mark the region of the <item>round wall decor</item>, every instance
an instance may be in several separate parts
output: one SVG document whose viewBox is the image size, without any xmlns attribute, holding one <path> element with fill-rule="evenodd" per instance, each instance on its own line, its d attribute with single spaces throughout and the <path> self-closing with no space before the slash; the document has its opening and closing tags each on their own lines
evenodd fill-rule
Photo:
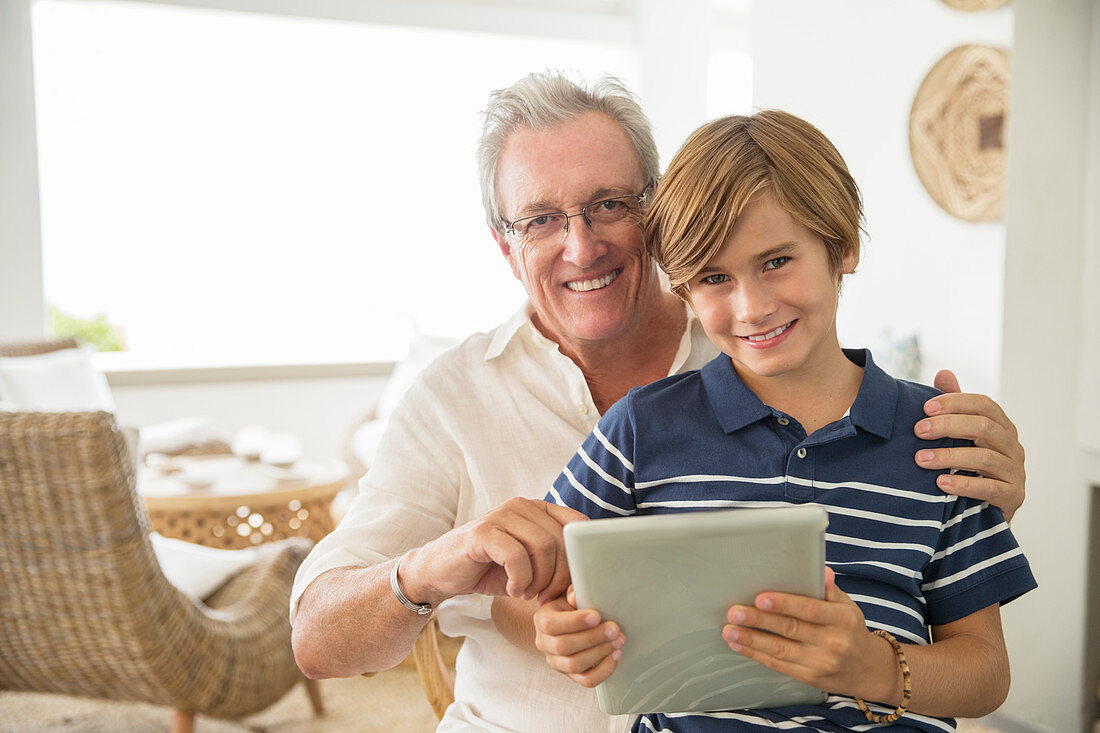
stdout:
<svg viewBox="0 0 1100 733">
<path fill-rule="evenodd" d="M 1004 124 L 1008 90 L 1009 56 L 1004 49 L 981 45 L 966 45 L 954 49 L 937 62 L 919 87 L 910 114 L 909 129 L 910 153 L 918 176 L 928 193 L 945 211 L 963 220 L 976 222 L 997 220 L 1002 215 L 1005 177 Z"/>
</svg>

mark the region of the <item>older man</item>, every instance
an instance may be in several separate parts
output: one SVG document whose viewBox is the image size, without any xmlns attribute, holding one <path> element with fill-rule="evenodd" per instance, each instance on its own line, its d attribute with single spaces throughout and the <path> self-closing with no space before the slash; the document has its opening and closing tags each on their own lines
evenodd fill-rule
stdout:
<svg viewBox="0 0 1100 733">
<path fill-rule="evenodd" d="M 432 612 L 444 633 L 467 637 L 457 660 L 455 698 L 439 730 L 544 731 L 606 731 L 612 722 L 597 709 L 593 693 L 550 670 L 539 653 L 509 643 L 493 623 L 490 597 L 549 598 L 559 595 L 568 582 L 560 526 L 581 515 L 538 501 L 605 409 L 631 388 L 680 371 L 702 367 L 716 352 L 688 309 L 660 283 L 656 266 L 645 256 L 637 218 L 659 175 L 657 155 L 648 122 L 631 94 L 616 81 L 604 79 L 588 90 L 559 76 L 531 75 L 490 98 L 479 149 L 482 191 L 492 235 L 530 299 L 512 319 L 487 334 L 476 334 L 427 368 L 396 411 L 357 499 L 338 529 L 319 543 L 300 570 L 291 603 L 295 655 L 310 677 L 348 676 L 385 669 L 403 660 Z M 980 470 L 984 478 L 943 476 L 945 490 L 988 498 L 1011 514 L 1023 500 L 1023 455 L 1012 425 L 993 401 L 981 396 L 954 394 L 934 399 L 917 435 L 972 438 L 979 447 L 919 455 L 921 466 Z"/>
</svg>

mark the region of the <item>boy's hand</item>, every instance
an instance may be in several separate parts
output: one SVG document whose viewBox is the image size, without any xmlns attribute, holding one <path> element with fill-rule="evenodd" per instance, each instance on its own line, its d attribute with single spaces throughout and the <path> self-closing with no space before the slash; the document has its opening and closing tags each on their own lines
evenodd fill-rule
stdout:
<svg viewBox="0 0 1100 733">
<path fill-rule="evenodd" d="M 900 684 L 895 682 L 898 672 L 891 648 L 867 629 L 862 611 L 835 583 L 833 571 L 826 567 L 826 592 L 824 600 L 782 593 L 762 593 L 757 596 L 754 607 L 732 606 L 727 613 L 729 624 L 723 627 L 722 635 L 732 650 L 817 689 L 875 700 L 885 700 L 895 685 L 900 691 Z"/>
<path fill-rule="evenodd" d="M 1024 451 L 1015 426 L 998 404 L 985 395 L 961 393 L 957 378 L 949 371 L 943 370 L 936 375 L 935 386 L 946 393 L 925 402 L 926 417 L 915 425 L 916 436 L 929 440 L 947 437 L 973 440 L 975 447 L 928 449 L 917 451 L 916 462 L 924 468 L 965 470 L 980 474 L 976 477 L 946 474 L 937 477 L 937 485 L 947 493 L 986 501 L 1000 508 L 1008 521 L 1023 503 L 1025 495 Z"/>
<path fill-rule="evenodd" d="M 599 613 L 593 609 L 577 610 L 573 588 L 570 584 L 566 595 L 544 603 L 534 614 L 535 645 L 545 656 L 550 666 L 585 687 L 592 688 L 608 678 L 617 666 L 625 639 L 617 625 L 612 622 L 601 623 Z"/>
</svg>

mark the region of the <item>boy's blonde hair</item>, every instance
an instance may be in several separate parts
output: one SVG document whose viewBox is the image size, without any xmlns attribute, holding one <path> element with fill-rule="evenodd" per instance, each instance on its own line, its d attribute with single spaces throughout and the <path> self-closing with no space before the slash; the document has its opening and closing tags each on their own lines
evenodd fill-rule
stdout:
<svg viewBox="0 0 1100 733">
<path fill-rule="evenodd" d="M 841 155 L 823 133 L 804 120 L 783 111 L 765 110 L 750 116 L 728 116 L 708 122 L 692 133 L 671 161 L 645 217 L 645 248 L 669 277 L 673 292 L 685 299 L 688 282 L 706 266 L 726 242 L 744 206 L 759 193 L 768 192 L 781 207 L 824 240 L 833 272 L 839 273 L 844 254 L 860 245 L 860 232 L 863 215 L 861 194 Z"/>
</svg>

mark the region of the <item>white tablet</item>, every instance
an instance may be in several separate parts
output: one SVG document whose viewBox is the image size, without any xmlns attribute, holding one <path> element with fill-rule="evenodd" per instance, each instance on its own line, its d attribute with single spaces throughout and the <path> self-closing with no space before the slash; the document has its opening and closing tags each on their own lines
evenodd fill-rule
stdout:
<svg viewBox="0 0 1100 733">
<path fill-rule="evenodd" d="M 693 512 L 572 522 L 563 529 L 568 560 L 579 608 L 596 608 L 605 620 L 615 620 L 627 639 L 617 670 L 597 688 L 598 703 L 607 714 L 695 712 L 823 703 L 826 693 L 796 681 L 732 651 L 720 635 L 729 607 L 735 604 L 752 605 L 758 592 L 777 591 L 823 598 L 826 513 L 820 506 L 800 506 Z"/>
</svg>

